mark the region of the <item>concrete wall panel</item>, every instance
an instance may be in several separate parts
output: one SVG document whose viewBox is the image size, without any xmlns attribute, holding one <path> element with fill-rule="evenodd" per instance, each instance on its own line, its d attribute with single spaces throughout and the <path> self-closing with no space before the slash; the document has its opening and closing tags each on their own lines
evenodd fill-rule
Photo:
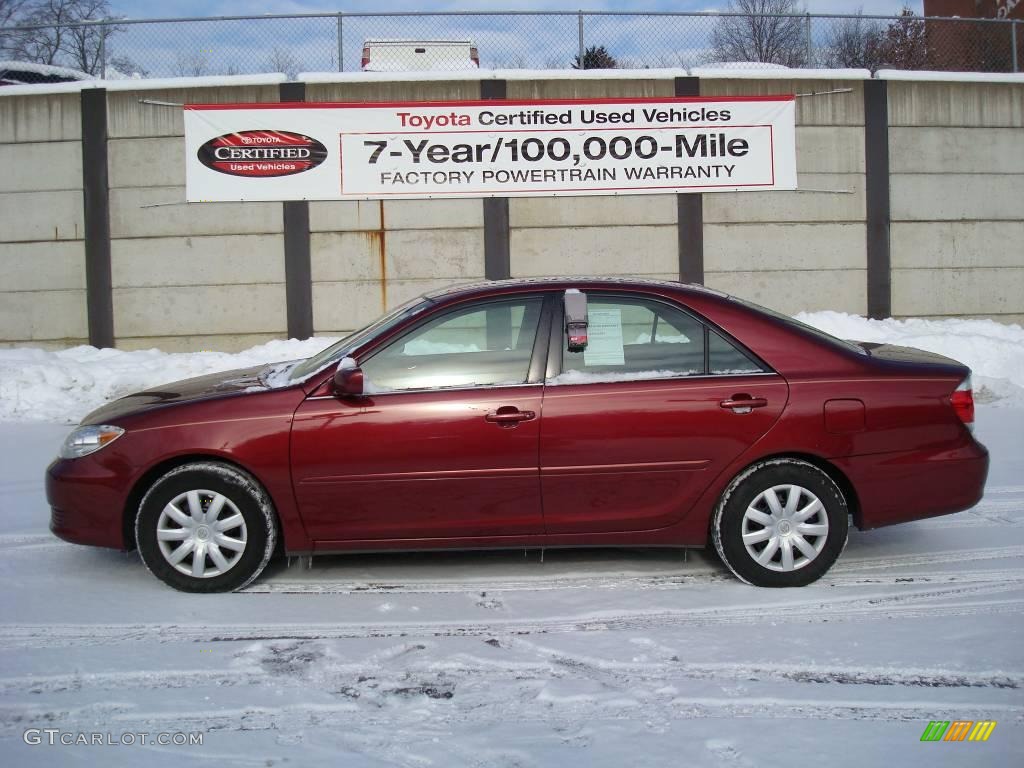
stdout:
<svg viewBox="0 0 1024 768">
<path fill-rule="evenodd" d="M 482 279 L 484 275 L 484 246 L 482 229 L 451 229 L 447 230 L 407 230 L 389 231 L 386 236 L 385 252 L 386 258 L 386 273 L 389 279 L 430 278 L 441 278 L 462 279 L 473 278 Z"/>
<path fill-rule="evenodd" d="M 887 86 L 890 126 L 992 127 L 1024 127 L 1024 86 L 1017 84 L 917 81 L 889 81 Z"/>
<path fill-rule="evenodd" d="M 121 239 L 112 241 L 112 277 L 114 287 L 200 286 L 242 284 L 283 284 L 285 279 L 283 248 L 283 238 L 279 235 L 233 235 L 227 236 L 168 238 Z"/>
<path fill-rule="evenodd" d="M 891 178 L 891 217 L 893 221 L 1021 220 L 1024 206 L 1024 175 L 964 174 L 894 174 Z"/>
<path fill-rule="evenodd" d="M 108 135 L 113 138 L 184 136 L 183 110 L 179 107 L 142 104 L 141 100 L 168 102 L 174 104 L 197 103 L 225 103 L 278 102 L 279 85 L 250 86 L 195 87 L 191 89 L 164 89 L 149 91 L 134 90 L 109 92 L 107 97 L 108 107 Z"/>
<path fill-rule="evenodd" d="M 481 199 L 440 199 L 436 200 L 392 200 L 384 202 L 383 210 L 384 224 L 387 230 L 417 230 L 483 227 L 483 207 Z"/>
<path fill-rule="evenodd" d="M 170 186 L 183 188 L 185 184 L 185 145 L 183 137 L 145 138 L 111 140 L 108 144 L 108 163 L 109 183 L 112 188 L 126 188 Z"/>
<path fill-rule="evenodd" d="M 73 240 L 81 239 L 84 235 L 83 197 L 81 191 L 48 191 L 44 192 L 23 192 L 0 194 L 0 242 Z"/>
<path fill-rule="evenodd" d="M 629 226 L 641 226 L 665 224 L 674 225 L 677 220 L 677 200 L 675 195 L 624 195 L 616 196 L 511 198 L 509 202 L 509 219 L 511 228 L 544 227 Z"/>
<path fill-rule="evenodd" d="M 707 272 L 705 285 L 788 314 L 804 311 L 833 310 L 864 315 L 866 311 L 866 270 L 806 270 L 802 271 Z"/>
<path fill-rule="evenodd" d="M 155 348 L 165 352 L 193 352 L 200 351 L 239 352 L 282 337 L 280 332 L 257 334 L 226 334 L 167 336 L 119 337 L 116 342 L 119 349 L 132 350 L 142 350 Z"/>
<path fill-rule="evenodd" d="M 512 277 L 554 275 L 631 275 L 678 274 L 678 233 L 675 226 L 608 227 L 533 228 L 512 230 L 510 234 L 511 271 Z"/>
<path fill-rule="evenodd" d="M 6 292 L 0 294 L 0 337 L 5 341 L 64 340 L 70 344 L 79 343 L 88 336 L 85 290 L 81 290 L 52 291 Z"/>
<path fill-rule="evenodd" d="M 184 203 L 184 187 L 156 187 L 154 188 L 114 189 L 110 190 L 111 233 L 114 238 L 281 233 L 283 229 L 283 214 L 281 204 L 276 202 L 200 203 Z"/>
<path fill-rule="evenodd" d="M 839 224 L 793 224 L 705 225 L 704 240 L 705 270 L 711 272 L 746 272 L 760 270 L 801 270 L 866 269 L 866 229 L 859 223 Z"/>
<path fill-rule="evenodd" d="M 311 234 L 311 266 L 313 282 L 339 282 L 347 280 L 380 280 L 384 272 L 382 261 L 381 236 L 379 231 L 368 231 L 364 232 L 315 232 Z"/>
<path fill-rule="evenodd" d="M 961 173 L 1024 174 L 1024 149 L 1021 145 L 1021 130 L 1017 128 L 977 128 L 893 127 L 889 131 L 890 168 L 893 173 L 931 173 L 954 174 Z"/>
<path fill-rule="evenodd" d="M 799 187 L 807 191 L 781 191 L 710 193 L 704 195 L 703 203 L 704 219 L 706 223 L 854 221 L 865 221 L 865 193 L 864 176 L 860 174 L 799 174 L 798 181 Z"/>
<path fill-rule="evenodd" d="M 1024 221 L 958 221 L 954 222 L 896 222 L 891 227 L 892 264 L 895 268 L 912 269 L 998 267 L 1024 267 Z"/>
<path fill-rule="evenodd" d="M 894 269 L 892 278 L 893 290 L 893 316 L 983 315 L 992 317 L 1002 314 L 1019 314 L 1024 303 L 1024 265 L 1011 268 L 933 269 Z"/>
<path fill-rule="evenodd" d="M 0 297 L 5 296 L 6 292 L 84 290 L 86 286 L 84 245 L 82 241 L 0 243 L 0 274 L 2 278 L 0 285 Z M 0 325 L 0 336 L 7 335 Z"/>
<path fill-rule="evenodd" d="M 383 205 L 380 201 L 311 201 L 309 204 L 311 232 L 357 231 L 371 230 L 379 230 L 381 226 Z"/>
<path fill-rule="evenodd" d="M 118 338 L 150 336 L 270 333 L 284 334 L 286 328 L 285 311 L 285 289 L 283 285 L 222 285 L 210 286 L 115 288 L 113 294 L 115 332 Z"/>
<path fill-rule="evenodd" d="M 44 142 L 57 141 L 78 141 L 81 137 L 81 102 L 79 93 L 43 94 L 38 95 L 0 96 L 0 143 Z"/>
<path fill-rule="evenodd" d="M 4 169 L 0 177 L 0 192 L 31 192 L 65 190 L 81 190 L 83 180 L 81 146 L 80 142 L 66 142 L 0 144 L 0 168 Z"/>
</svg>

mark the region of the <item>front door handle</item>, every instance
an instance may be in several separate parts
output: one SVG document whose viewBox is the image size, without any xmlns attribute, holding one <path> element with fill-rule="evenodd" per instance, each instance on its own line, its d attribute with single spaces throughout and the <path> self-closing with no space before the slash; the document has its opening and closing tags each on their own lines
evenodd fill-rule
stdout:
<svg viewBox="0 0 1024 768">
<path fill-rule="evenodd" d="M 764 398 L 753 398 L 743 395 L 734 395 L 732 398 L 721 401 L 719 406 L 725 409 L 730 409 L 737 414 L 743 414 L 750 413 L 753 408 L 759 408 L 767 406 L 767 400 Z"/>
<path fill-rule="evenodd" d="M 536 415 L 534 411 L 521 411 L 513 406 L 503 406 L 492 412 L 486 414 L 485 420 L 491 423 L 495 423 L 503 427 L 508 428 L 515 427 L 521 422 L 535 419 Z"/>
</svg>

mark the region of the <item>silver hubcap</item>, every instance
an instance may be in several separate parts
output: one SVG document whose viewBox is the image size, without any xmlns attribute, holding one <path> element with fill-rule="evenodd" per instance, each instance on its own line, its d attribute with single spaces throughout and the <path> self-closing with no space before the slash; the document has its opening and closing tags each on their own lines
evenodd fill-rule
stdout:
<svg viewBox="0 0 1024 768">
<path fill-rule="evenodd" d="M 821 501 L 810 491 L 798 485 L 778 485 L 764 491 L 755 498 L 744 513 L 742 524 L 742 539 L 748 554 L 760 565 L 770 570 L 786 572 L 797 570 L 811 563 L 820 553 L 825 545 L 829 528 L 827 515 Z"/>
<path fill-rule="evenodd" d="M 243 516 L 233 502 L 220 493 L 199 489 L 180 494 L 165 506 L 157 522 L 157 540 L 162 555 L 178 572 L 197 578 L 211 578 L 225 573 L 236 564 L 244 552 L 247 540 L 247 531 Z"/>
</svg>

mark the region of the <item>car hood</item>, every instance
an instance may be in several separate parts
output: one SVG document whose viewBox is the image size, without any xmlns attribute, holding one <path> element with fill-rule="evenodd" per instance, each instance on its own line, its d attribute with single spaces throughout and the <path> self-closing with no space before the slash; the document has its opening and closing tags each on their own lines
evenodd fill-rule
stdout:
<svg viewBox="0 0 1024 768">
<path fill-rule="evenodd" d="M 198 401 L 263 392 L 271 389 L 260 375 L 281 364 L 277 363 L 216 373 L 165 384 L 154 388 L 125 396 L 106 404 L 85 417 L 81 424 L 115 423 L 119 418 L 161 408 L 176 406 Z"/>
</svg>

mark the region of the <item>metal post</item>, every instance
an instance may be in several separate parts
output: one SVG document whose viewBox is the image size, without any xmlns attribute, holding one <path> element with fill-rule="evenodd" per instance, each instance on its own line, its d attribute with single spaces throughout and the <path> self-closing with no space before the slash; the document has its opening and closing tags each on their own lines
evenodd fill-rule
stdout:
<svg viewBox="0 0 1024 768">
<path fill-rule="evenodd" d="M 100 66 L 100 75 L 102 80 L 106 80 L 106 41 L 107 31 L 105 22 L 100 22 L 99 26 L 100 32 L 99 50 Z"/>
<path fill-rule="evenodd" d="M 578 47 L 579 69 L 585 69 L 585 50 L 583 24 L 583 13 L 580 9 L 578 13 Z"/>
<path fill-rule="evenodd" d="M 810 68 L 813 66 L 812 26 L 811 15 L 807 12 L 805 21 L 806 55 L 805 67 Z"/>
<path fill-rule="evenodd" d="M 1019 66 L 1017 40 L 1017 29 L 1019 22 L 1012 19 L 1010 24 L 1011 38 L 1012 70 L 1015 73 L 1019 72 Z"/>
<path fill-rule="evenodd" d="M 341 11 L 338 11 L 338 72 L 345 72 L 345 60 L 344 47 L 341 41 L 344 39 L 345 27 L 341 20 L 342 18 Z"/>
</svg>

